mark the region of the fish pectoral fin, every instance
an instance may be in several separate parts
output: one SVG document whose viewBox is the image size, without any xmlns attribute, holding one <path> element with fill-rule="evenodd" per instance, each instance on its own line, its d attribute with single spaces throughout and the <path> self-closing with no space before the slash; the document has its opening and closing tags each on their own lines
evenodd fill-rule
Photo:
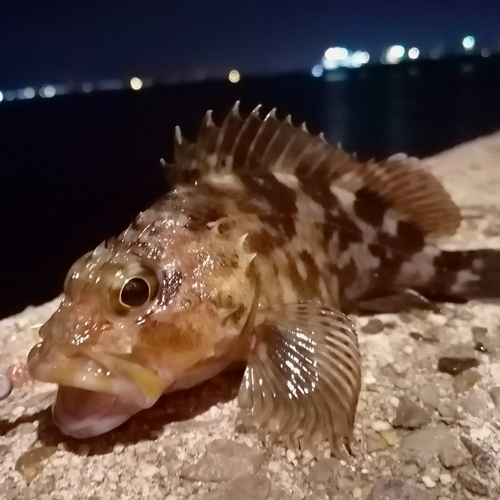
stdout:
<svg viewBox="0 0 500 500">
<path fill-rule="evenodd" d="M 255 328 L 251 351 L 238 396 L 238 403 L 241 408 L 240 418 L 245 425 L 254 425 L 267 434 L 273 434 L 284 439 L 289 446 L 298 441 L 301 447 L 313 449 L 320 441 L 328 440 L 333 454 L 342 456 L 342 443 L 348 448 L 352 433 L 361 380 L 361 362 L 357 337 L 354 326 L 347 316 L 336 310 L 317 303 L 310 302 L 283 305 L 263 311 L 264 318 Z"/>
</svg>

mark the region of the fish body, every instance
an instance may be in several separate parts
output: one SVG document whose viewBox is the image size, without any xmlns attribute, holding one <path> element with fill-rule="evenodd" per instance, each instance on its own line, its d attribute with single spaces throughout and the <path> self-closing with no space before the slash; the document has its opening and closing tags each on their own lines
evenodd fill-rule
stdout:
<svg viewBox="0 0 500 500">
<path fill-rule="evenodd" d="M 488 297 L 497 295 L 498 251 L 446 252 L 427 243 L 430 238 L 454 233 L 460 223 L 460 211 L 438 181 L 416 161 L 399 155 L 381 163 L 363 163 L 288 120 L 279 121 L 273 111 L 262 120 L 258 108 L 243 119 L 235 106 L 218 128 L 208 112 L 195 144 L 190 144 L 177 132 L 174 166 L 169 170 L 175 188 L 136 218 L 127 230 L 78 260 L 68 274 L 61 306 L 40 330 L 42 340 L 29 355 L 28 366 L 33 378 L 60 384 L 53 410 L 55 421 L 64 433 L 80 438 L 100 434 L 116 427 L 141 409 L 151 407 L 162 394 L 195 385 L 242 361 L 247 364 L 238 399 L 244 421 L 288 439 L 300 438 L 306 446 L 327 438 L 336 452 L 351 439 L 361 378 L 360 355 L 354 326 L 344 313 L 396 304 L 395 298 L 428 296 Z"/>
</svg>

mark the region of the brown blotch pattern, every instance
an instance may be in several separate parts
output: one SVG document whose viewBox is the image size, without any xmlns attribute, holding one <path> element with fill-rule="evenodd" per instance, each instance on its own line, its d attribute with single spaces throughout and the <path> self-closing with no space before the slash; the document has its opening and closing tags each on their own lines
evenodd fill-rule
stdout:
<svg viewBox="0 0 500 500">
<path fill-rule="evenodd" d="M 381 227 L 384 220 L 384 216 L 389 205 L 390 204 L 377 193 L 367 187 L 362 187 L 356 191 L 355 195 L 354 208 L 355 213 L 360 219 L 374 227 Z"/>
</svg>

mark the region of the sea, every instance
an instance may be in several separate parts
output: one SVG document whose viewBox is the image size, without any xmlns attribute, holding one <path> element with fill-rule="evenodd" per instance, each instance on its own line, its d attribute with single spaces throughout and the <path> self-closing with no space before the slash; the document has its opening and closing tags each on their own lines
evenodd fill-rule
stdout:
<svg viewBox="0 0 500 500">
<path fill-rule="evenodd" d="M 475 56 L 405 62 L 397 65 L 367 65 L 358 69 L 337 69 L 317 78 L 307 72 L 261 77 L 243 77 L 236 84 L 228 81 L 200 81 L 174 85 L 155 85 L 139 90 L 99 91 L 0 103 L 0 318 L 19 312 L 29 305 L 40 304 L 57 296 L 61 291 L 65 276 L 73 261 L 103 240 L 121 231 L 139 211 L 145 209 L 168 189 L 159 160 L 173 161 L 174 126 L 179 125 L 187 139 L 193 140 L 206 110 L 213 109 L 216 123 L 239 99 L 243 115 L 261 103 L 263 114 L 276 106 L 280 118 L 290 114 L 294 123 L 305 122 L 312 133 L 324 132 L 327 139 L 363 159 L 380 159 L 400 152 L 419 157 L 428 156 L 461 143 L 500 130 L 500 59 L 499 55 L 486 58 Z"/>
</svg>

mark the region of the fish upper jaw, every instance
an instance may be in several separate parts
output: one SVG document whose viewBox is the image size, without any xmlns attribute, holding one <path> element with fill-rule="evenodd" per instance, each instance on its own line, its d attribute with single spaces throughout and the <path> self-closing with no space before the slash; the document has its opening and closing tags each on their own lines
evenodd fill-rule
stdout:
<svg viewBox="0 0 500 500">
<path fill-rule="evenodd" d="M 71 349 L 54 351 L 45 356 L 40 356 L 40 343 L 33 348 L 28 357 L 28 368 L 32 377 L 37 380 L 90 391 L 114 394 L 124 400 L 129 400 L 143 408 L 147 408 L 153 405 L 163 392 L 169 383 L 154 370 L 125 359 L 118 355 L 108 354 L 92 347 L 84 349 L 72 350 Z M 164 378 L 169 374 L 162 374 Z"/>
<path fill-rule="evenodd" d="M 168 374 L 162 373 L 162 378 L 155 370 L 147 368 L 116 355 L 107 354 L 92 348 L 73 350 L 56 350 L 42 357 L 40 343 L 33 348 L 28 357 L 28 369 L 34 379 L 59 385 L 57 396 L 53 408 L 54 421 L 63 433 L 78 438 L 85 438 L 101 434 L 118 426 L 140 410 L 151 407 L 158 399 L 170 383 L 163 378 Z"/>
</svg>

